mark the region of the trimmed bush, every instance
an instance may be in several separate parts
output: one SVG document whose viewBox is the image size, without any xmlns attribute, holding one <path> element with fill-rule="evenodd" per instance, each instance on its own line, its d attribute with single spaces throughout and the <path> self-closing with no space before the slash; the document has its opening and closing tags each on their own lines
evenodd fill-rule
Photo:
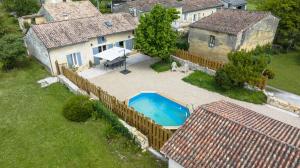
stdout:
<svg viewBox="0 0 300 168">
<path fill-rule="evenodd" d="M 79 122 L 83 122 L 90 118 L 94 110 L 93 107 L 93 102 L 90 101 L 88 97 L 84 96 L 74 96 L 67 101 L 63 108 L 63 114 L 65 118 L 71 121 Z"/>
</svg>

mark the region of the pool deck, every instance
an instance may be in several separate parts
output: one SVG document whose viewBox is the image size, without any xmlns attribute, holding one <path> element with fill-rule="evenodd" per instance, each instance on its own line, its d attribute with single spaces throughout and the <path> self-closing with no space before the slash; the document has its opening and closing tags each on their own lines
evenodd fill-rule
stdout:
<svg viewBox="0 0 300 168">
<path fill-rule="evenodd" d="M 154 59 L 150 59 L 145 61 L 129 66 L 129 68 L 132 72 L 126 75 L 121 74 L 118 70 L 114 71 L 89 79 L 89 80 L 102 88 L 107 91 L 112 95 L 116 96 L 118 99 L 123 101 L 127 100 L 131 97 L 143 91 L 154 91 L 159 93 L 170 98 L 183 105 L 196 108 L 198 106 L 209 103 L 221 100 L 225 100 L 242 106 L 275 119 L 286 123 L 294 126 L 300 128 L 300 117 L 293 113 L 283 110 L 274 107 L 269 105 L 258 105 L 250 103 L 240 101 L 229 98 L 214 92 L 209 91 L 189 84 L 181 80 L 190 73 L 174 72 L 167 71 L 169 72 L 158 73 L 151 69 L 150 65 L 158 60 Z"/>
</svg>

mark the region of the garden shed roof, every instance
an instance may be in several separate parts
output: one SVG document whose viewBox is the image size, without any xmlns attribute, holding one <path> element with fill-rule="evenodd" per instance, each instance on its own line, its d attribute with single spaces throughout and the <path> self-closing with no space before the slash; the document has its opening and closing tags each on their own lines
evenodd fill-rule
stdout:
<svg viewBox="0 0 300 168">
<path fill-rule="evenodd" d="M 190 27 L 203 29 L 213 31 L 231 34 L 237 35 L 240 31 L 247 29 L 250 26 L 254 24 L 271 15 L 273 15 L 269 12 L 245 11 L 245 10 L 226 9 L 222 9 L 213 14 L 202 19 L 190 25 Z"/>
<path fill-rule="evenodd" d="M 62 21 L 58 22 L 53 22 L 37 25 L 32 26 L 33 31 L 35 32 L 37 36 L 44 44 L 48 48 L 53 48 L 65 46 L 83 42 L 87 41 L 91 38 L 95 38 L 101 36 L 122 32 L 135 30 L 138 22 L 136 18 L 127 13 L 117 13 L 115 14 L 110 14 L 93 17 L 71 20 Z"/>
<path fill-rule="evenodd" d="M 224 101 L 220 101 L 205 105 L 194 111 L 182 127 L 178 129 L 162 148 L 161 152 L 184 167 L 196 168 L 201 167 L 246 167 L 253 168 L 257 167 L 292 168 L 298 168 L 300 165 L 300 129 L 294 127 L 268 117 L 232 103 Z"/>
</svg>

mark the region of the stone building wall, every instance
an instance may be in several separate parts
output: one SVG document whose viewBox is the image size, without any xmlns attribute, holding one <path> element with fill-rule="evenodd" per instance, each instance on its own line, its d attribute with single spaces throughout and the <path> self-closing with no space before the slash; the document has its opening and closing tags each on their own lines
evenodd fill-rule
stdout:
<svg viewBox="0 0 300 168">
<path fill-rule="evenodd" d="M 238 36 L 239 45 L 237 46 L 237 50 L 246 49 L 244 50 L 249 51 L 253 49 L 258 45 L 262 46 L 273 42 L 276 32 L 279 21 L 279 19 L 273 16 L 269 16 L 260 21 L 245 31 L 240 33 Z"/>
<path fill-rule="evenodd" d="M 190 28 L 189 37 L 189 42 L 190 46 L 189 51 L 190 52 L 197 55 L 200 55 L 214 61 L 228 62 L 227 55 L 230 51 L 240 50 L 245 49 L 247 52 L 253 49 L 258 45 L 262 46 L 273 42 L 276 32 L 279 21 L 279 19 L 275 17 L 270 15 L 247 29 L 244 31 L 242 31 L 236 35 L 232 35 L 224 33 L 215 32 L 197 28 Z M 208 42 L 209 44 L 209 39 L 210 35 L 215 36 L 215 47 L 209 47 Z"/>
<path fill-rule="evenodd" d="M 231 51 L 235 49 L 237 36 L 232 35 L 228 35 L 228 34 L 209 31 L 201 29 L 194 28 L 190 28 L 189 37 L 189 42 L 190 46 L 189 48 L 189 52 L 193 54 L 200 55 L 208 59 L 215 61 L 227 62 L 227 54 Z M 209 47 L 208 42 L 209 44 L 209 40 L 210 36 L 211 35 L 215 36 L 215 46 L 213 47 Z"/>
<path fill-rule="evenodd" d="M 25 44 L 27 48 L 28 54 L 35 57 L 43 64 L 44 64 L 48 71 L 52 72 L 51 63 L 49 58 L 49 54 L 48 51 L 41 41 L 39 39 L 35 33 L 32 29 L 31 27 L 28 32 L 24 38 Z"/>
</svg>

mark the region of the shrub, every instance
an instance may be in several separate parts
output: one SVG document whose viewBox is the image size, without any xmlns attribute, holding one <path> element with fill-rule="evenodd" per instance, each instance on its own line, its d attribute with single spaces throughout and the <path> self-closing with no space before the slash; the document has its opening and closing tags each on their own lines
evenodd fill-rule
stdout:
<svg viewBox="0 0 300 168">
<path fill-rule="evenodd" d="M 188 34 L 189 33 L 184 33 L 186 34 L 181 34 L 177 40 L 176 45 L 177 48 L 180 49 L 188 51 L 187 50 L 189 49 Z"/>
<path fill-rule="evenodd" d="M 263 72 L 263 76 L 269 77 L 267 78 L 269 79 L 274 79 L 275 75 L 275 74 L 272 70 L 268 69 L 267 69 Z"/>
<path fill-rule="evenodd" d="M 226 90 L 228 90 L 234 87 L 233 81 L 230 78 L 227 74 L 225 70 L 223 69 L 219 69 L 216 73 L 215 80 L 218 85 L 222 88 Z"/>
<path fill-rule="evenodd" d="M 132 139 L 132 136 L 128 129 L 121 124 L 123 123 L 121 123 L 116 115 L 108 109 L 102 104 L 99 102 L 95 102 L 94 105 L 95 112 L 96 112 L 98 117 L 101 118 L 102 118 L 107 121 L 111 124 L 111 128 L 108 128 L 105 132 L 107 138 L 109 139 L 115 136 L 115 134 L 119 133 L 124 136 L 130 139 Z"/>
<path fill-rule="evenodd" d="M 67 101 L 63 108 L 63 114 L 65 118 L 71 121 L 82 122 L 83 122 L 90 118 L 94 110 L 93 108 L 93 104 L 89 99 L 88 97 L 84 96 L 74 96 Z"/>
<path fill-rule="evenodd" d="M 19 35 L 11 34 L 7 34 L 0 38 L 0 61 L 2 64 L 2 68 L 7 71 L 16 67 L 17 67 L 18 63 L 24 60 L 24 59 L 26 55 L 26 51 L 22 37 Z"/>
<path fill-rule="evenodd" d="M 267 68 L 267 66 L 270 62 L 270 58 L 269 55 L 263 53 L 263 48 L 259 47 L 255 50 L 250 52 L 247 52 L 243 50 L 229 53 L 228 56 L 229 61 L 224 67 L 220 69 L 215 78 L 216 82 L 220 87 L 229 89 L 233 87 L 243 87 L 245 82 L 251 85 L 255 85 L 261 80 L 263 73 Z"/>
</svg>

